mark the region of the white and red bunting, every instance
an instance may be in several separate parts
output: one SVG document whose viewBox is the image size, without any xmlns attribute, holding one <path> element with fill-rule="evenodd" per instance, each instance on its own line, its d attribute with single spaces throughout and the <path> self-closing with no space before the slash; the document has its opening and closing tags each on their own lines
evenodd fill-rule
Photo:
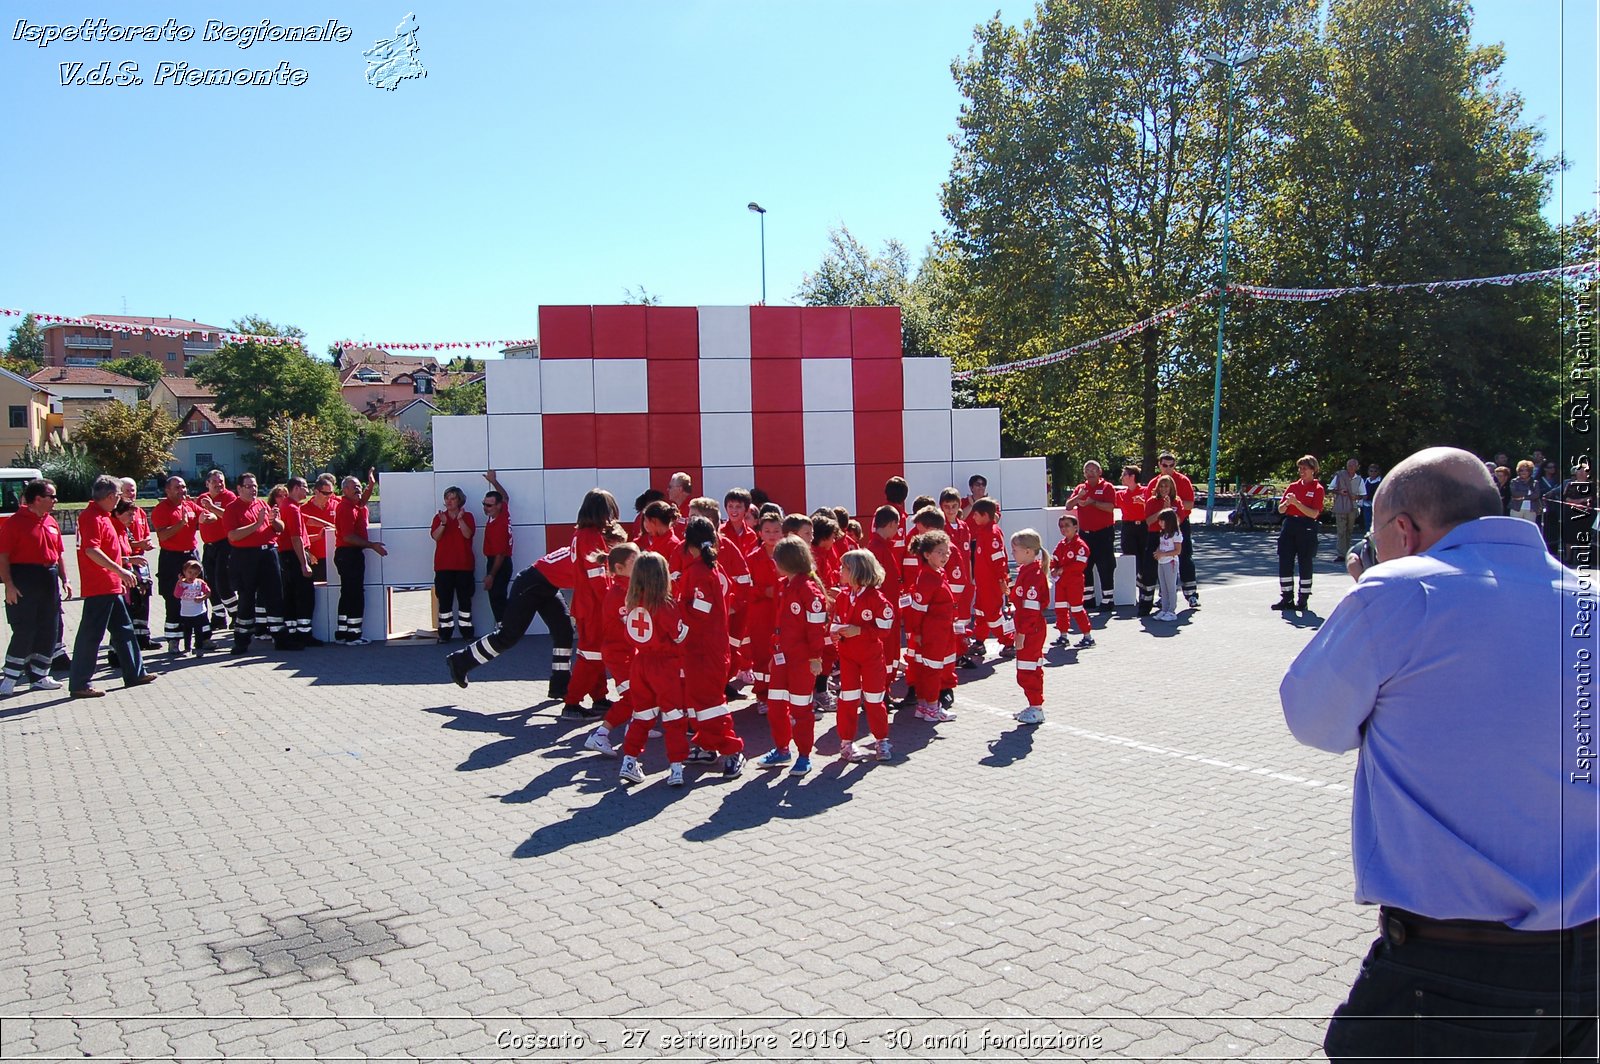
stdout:
<svg viewBox="0 0 1600 1064">
<path fill-rule="evenodd" d="M 191 329 L 187 330 L 72 316 L 42 313 L 32 314 L 36 321 L 48 324 L 75 325 L 114 333 L 136 335 L 148 334 L 166 337 L 183 338 L 204 330 Z M 220 343 L 256 342 L 271 345 L 286 345 L 301 346 L 301 340 L 292 337 L 268 336 L 248 334 L 220 333 Z M 0 308 L 0 317 L 25 316 L 30 312 L 9 308 Z"/>
</svg>

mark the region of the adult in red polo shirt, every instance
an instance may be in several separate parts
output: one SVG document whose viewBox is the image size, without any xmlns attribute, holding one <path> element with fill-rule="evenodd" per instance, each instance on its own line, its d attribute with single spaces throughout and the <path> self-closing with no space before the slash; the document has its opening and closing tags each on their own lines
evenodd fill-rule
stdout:
<svg viewBox="0 0 1600 1064">
<path fill-rule="evenodd" d="M 161 643 L 150 638 L 149 621 L 150 603 L 153 587 L 146 555 L 155 545 L 147 515 L 138 504 L 138 485 L 132 477 L 121 477 L 119 483 L 121 499 L 129 504 L 129 509 L 119 518 L 113 510 L 113 519 L 122 525 L 128 542 L 128 561 L 141 577 L 129 591 L 127 599 L 128 611 L 143 650 L 160 649 Z"/>
<path fill-rule="evenodd" d="M 1197 610 L 1200 606 L 1195 569 L 1192 554 L 1193 537 L 1191 531 L 1189 517 L 1194 508 L 1196 497 L 1194 486 L 1188 477 L 1177 470 L 1175 456 L 1169 451 L 1163 451 L 1158 457 L 1158 473 L 1172 476 L 1181 505 L 1179 512 L 1180 528 L 1183 538 L 1180 550 L 1179 567 L 1179 577 L 1182 590 L 1190 607 Z"/>
<path fill-rule="evenodd" d="M 1300 479 L 1287 487 L 1278 505 L 1279 512 L 1285 515 L 1278 540 L 1280 600 L 1270 607 L 1275 610 L 1307 609 L 1312 588 L 1318 526 L 1324 503 L 1325 489 L 1318 479 L 1319 468 L 1316 457 L 1308 455 L 1300 458 L 1297 463 Z M 1294 594 L 1294 577 L 1297 562 L 1299 571 L 1298 600 Z"/>
<path fill-rule="evenodd" d="M 327 531 L 337 529 L 336 516 L 340 501 L 337 495 L 336 479 L 332 474 L 324 473 L 318 477 L 307 500 L 301 507 L 301 514 L 305 527 L 306 548 L 311 562 L 311 579 L 314 584 L 327 582 Z"/>
<path fill-rule="evenodd" d="M 299 648 L 284 636 L 281 578 L 278 565 L 277 537 L 285 526 L 268 502 L 258 497 L 258 485 L 254 474 L 245 473 L 238 480 L 239 497 L 225 510 L 224 520 L 231 549 L 229 553 L 229 574 L 238 597 L 238 611 L 234 625 L 234 644 L 230 653 L 235 657 L 247 652 L 253 636 L 258 632 L 270 635 L 279 651 Z"/>
<path fill-rule="evenodd" d="M 335 638 L 336 645 L 366 645 L 369 641 L 364 637 L 365 573 L 365 551 L 370 548 L 381 557 L 387 555 L 386 546 L 370 539 L 368 502 L 376 483 L 375 470 L 369 468 L 365 490 L 356 477 L 348 476 L 341 483 L 342 497 L 335 513 L 336 543 L 334 563 L 341 582 Z"/>
<path fill-rule="evenodd" d="M 1138 615 L 1143 616 L 1150 612 L 1146 607 L 1147 590 L 1145 584 L 1147 567 L 1144 558 L 1148 551 L 1148 536 L 1146 522 L 1146 489 L 1140 485 L 1142 470 L 1138 465 L 1129 464 L 1122 466 L 1121 485 L 1116 490 L 1117 507 L 1120 513 L 1120 550 L 1122 555 L 1135 557 L 1136 563 L 1136 586 L 1138 590 Z M 1151 584 L 1147 593 L 1153 601 L 1155 575 L 1150 575 Z"/>
<path fill-rule="evenodd" d="M 144 671 L 140 645 L 123 596 L 136 583 L 137 575 L 128 561 L 128 546 L 125 534 L 110 516 L 117 503 L 120 486 L 115 477 L 99 476 L 91 487 L 91 502 L 78 519 L 77 544 L 83 610 L 75 642 L 72 667 L 69 678 L 69 692 L 73 698 L 103 697 L 104 693 L 89 684 L 97 663 L 100 643 L 108 635 L 126 686 L 133 687 L 151 682 L 157 677 Z"/>
<path fill-rule="evenodd" d="M 163 485 L 163 500 L 152 509 L 150 524 L 159 546 L 155 588 L 165 606 L 164 637 L 168 642 L 170 652 L 176 654 L 181 633 L 180 614 L 181 604 L 176 595 L 176 587 L 183 565 L 188 561 L 198 559 L 197 548 L 202 511 L 198 505 L 188 498 L 186 481 L 181 477 L 172 475 Z M 203 636 L 201 646 L 204 651 L 208 637 Z"/>
<path fill-rule="evenodd" d="M 0 681 L 0 697 L 11 695 L 26 673 L 34 690 L 57 690 L 63 685 L 49 675 L 62 613 L 62 599 L 72 594 L 62 563 L 62 535 L 51 514 L 56 500 L 56 486 L 49 480 L 33 480 L 24 485 L 20 509 L 0 523 L 0 582 L 4 587 L 6 617 L 12 632 Z"/>
<path fill-rule="evenodd" d="M 307 543 L 308 534 L 302 511 L 310 490 L 305 479 L 294 475 L 286 482 L 287 492 L 278 504 L 278 516 L 284 527 L 277 537 L 280 576 L 283 588 L 284 637 L 299 647 L 323 645 L 312 633 L 312 620 L 314 608 L 314 587 L 311 558 Z"/>
<path fill-rule="evenodd" d="M 202 547 L 202 563 L 205 580 L 212 590 L 212 631 L 231 625 L 237 610 L 237 595 L 232 586 L 228 560 L 231 546 L 228 540 L 228 529 L 223 519 L 226 510 L 238 497 L 227 488 L 224 474 L 219 470 L 211 470 L 207 478 L 207 490 L 195 500 L 209 520 L 203 519 L 199 531 Z"/>
<path fill-rule="evenodd" d="M 1103 478 L 1101 464 L 1089 459 L 1084 465 L 1084 481 L 1075 488 L 1065 505 L 1069 509 L 1076 508 L 1080 534 L 1090 553 L 1090 561 L 1084 572 L 1085 598 L 1092 601 L 1094 573 L 1098 572 L 1101 586 L 1099 605 L 1101 612 L 1114 609 L 1114 585 L 1116 556 L 1113 531 L 1117 498 L 1115 486 Z"/>
<path fill-rule="evenodd" d="M 476 519 L 465 507 L 465 494 L 459 487 L 451 486 L 443 493 L 443 508 L 434 515 L 430 530 L 434 543 L 435 591 L 439 614 L 438 643 L 450 643 L 458 629 L 467 639 L 472 637 L 471 605 L 474 589 L 475 558 L 472 544 L 476 529 Z"/>
<path fill-rule="evenodd" d="M 499 482 L 495 471 L 491 469 L 483 474 L 491 487 L 482 500 L 485 523 L 483 546 L 486 568 L 484 586 L 496 624 L 500 623 L 505 610 L 511 580 L 515 572 L 513 565 L 513 537 L 509 504 L 509 493 Z"/>
</svg>

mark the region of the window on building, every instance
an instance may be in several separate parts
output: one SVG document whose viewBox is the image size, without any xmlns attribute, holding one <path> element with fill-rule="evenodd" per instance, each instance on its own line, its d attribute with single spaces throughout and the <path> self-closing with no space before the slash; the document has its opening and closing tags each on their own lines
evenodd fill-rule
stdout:
<svg viewBox="0 0 1600 1064">
<path fill-rule="evenodd" d="M 176 361 L 176 356 L 175 352 L 170 351 L 166 353 L 166 360 L 170 362 Z"/>
<path fill-rule="evenodd" d="M 28 425 L 28 408 L 24 405 L 11 405 L 9 409 L 9 428 L 14 429 L 26 429 Z"/>
<path fill-rule="evenodd" d="M 207 471 L 216 467 L 213 455 L 212 453 L 197 453 L 195 458 L 197 470 Z"/>
</svg>

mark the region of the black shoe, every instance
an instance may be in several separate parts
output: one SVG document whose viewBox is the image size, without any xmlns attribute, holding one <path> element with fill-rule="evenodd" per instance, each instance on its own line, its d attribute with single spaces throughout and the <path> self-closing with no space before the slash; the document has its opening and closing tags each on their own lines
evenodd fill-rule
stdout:
<svg viewBox="0 0 1600 1064">
<path fill-rule="evenodd" d="M 1114 611 L 1115 607 L 1114 601 L 1104 601 L 1099 604 L 1098 609 L 1099 612 L 1110 612 Z"/>
<path fill-rule="evenodd" d="M 1149 616 L 1154 610 L 1153 604 L 1149 603 L 1140 603 L 1136 609 L 1136 616 L 1141 617 Z"/>
<path fill-rule="evenodd" d="M 69 674 L 71 669 L 71 658 L 64 655 L 54 659 L 51 664 L 50 671 L 53 675 L 60 674 Z"/>
<path fill-rule="evenodd" d="M 586 719 L 592 719 L 603 716 L 604 711 L 597 708 L 586 708 L 580 703 L 563 703 L 562 716 Z"/>
<path fill-rule="evenodd" d="M 1285 596 L 1275 603 L 1271 605 L 1271 609 L 1277 611 L 1286 611 L 1294 608 L 1294 602 L 1292 598 Z"/>
<path fill-rule="evenodd" d="M 1006 644 L 1001 647 L 999 653 L 999 659 L 1003 661 L 1008 660 L 1013 660 L 1016 656 L 1016 647 L 1012 644 Z"/>
<path fill-rule="evenodd" d="M 304 647 L 321 647 L 326 645 L 326 642 L 319 639 L 314 636 L 302 636 L 298 638 Z"/>
<path fill-rule="evenodd" d="M 549 686 L 548 697 L 553 700 L 564 700 L 570 682 L 570 671 L 563 670 L 552 675 Z"/>
<path fill-rule="evenodd" d="M 739 697 L 740 689 L 736 683 L 729 682 L 725 687 L 724 693 L 725 697 L 728 701 L 733 701 Z"/>
<path fill-rule="evenodd" d="M 446 656 L 446 663 L 452 681 L 458 686 L 464 689 L 469 686 L 468 675 L 468 669 L 464 660 L 456 652 Z"/>
<path fill-rule="evenodd" d="M 938 703 L 942 708 L 948 710 L 954 707 L 955 701 L 954 691 L 951 689 L 944 689 L 939 692 Z"/>
<path fill-rule="evenodd" d="M 612 708 L 613 702 L 606 698 L 602 697 L 593 699 L 593 709 L 595 713 L 603 715 Z"/>
<path fill-rule="evenodd" d="M 235 641 L 229 653 L 231 657 L 236 657 L 241 656 L 248 652 L 248 642 Z"/>
<path fill-rule="evenodd" d="M 1197 592 L 1186 595 L 1187 602 L 1190 609 L 1197 610 L 1201 608 L 1200 600 Z"/>
<path fill-rule="evenodd" d="M 1296 609 L 1300 611 L 1308 611 L 1309 595 L 1302 595 L 1297 599 Z"/>
<path fill-rule="evenodd" d="M 142 650 L 153 650 L 162 649 L 164 645 L 162 641 L 149 638 L 140 638 L 139 645 Z"/>
<path fill-rule="evenodd" d="M 107 665 L 112 670 L 120 670 L 120 657 L 116 653 L 108 651 L 107 658 Z"/>
<path fill-rule="evenodd" d="M 887 702 L 890 707 L 897 710 L 902 709 L 915 708 L 918 702 L 914 689 L 909 689 L 904 697 L 897 701 L 891 700 Z"/>
<path fill-rule="evenodd" d="M 447 631 L 441 630 L 438 635 L 437 642 L 440 645 L 450 644 L 453 640 L 453 634 Z"/>
</svg>

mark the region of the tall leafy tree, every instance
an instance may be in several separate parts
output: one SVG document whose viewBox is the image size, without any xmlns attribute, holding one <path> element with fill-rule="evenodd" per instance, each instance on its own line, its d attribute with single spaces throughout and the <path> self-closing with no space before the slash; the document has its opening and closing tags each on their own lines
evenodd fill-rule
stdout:
<svg viewBox="0 0 1600 1064">
<path fill-rule="evenodd" d="M 72 442 L 85 448 L 104 471 L 144 481 L 167 468 L 175 460 L 171 448 L 179 429 L 178 423 L 163 410 L 142 400 L 133 408 L 117 401 L 104 403 L 87 413 L 72 433 Z"/>
<path fill-rule="evenodd" d="M 881 253 L 875 254 L 855 237 L 845 225 L 829 229 L 829 246 L 816 272 L 804 274 L 795 296 L 802 304 L 816 306 L 900 306 L 902 310 L 903 353 L 911 357 L 938 353 L 932 335 L 936 315 L 919 279 L 910 275 L 908 251 L 900 241 L 890 238 L 884 242 Z"/>
<path fill-rule="evenodd" d="M 24 376 L 37 372 L 42 367 L 46 357 L 46 344 L 34 314 L 28 312 L 11 331 L 3 363 L 4 368 Z"/>
<path fill-rule="evenodd" d="M 311 417 L 331 421 L 342 430 L 348 429 L 350 410 L 340 397 L 337 377 L 329 364 L 312 357 L 301 344 L 274 344 L 248 340 L 223 345 L 219 350 L 196 360 L 190 371 L 193 377 L 215 391 L 217 408 L 226 416 L 253 418 L 259 432 L 275 417 Z M 250 317 L 234 322 L 234 331 L 241 334 L 303 338 L 303 333 L 294 327 L 278 327 L 265 319 Z"/>
<path fill-rule="evenodd" d="M 132 378 L 141 382 L 144 386 L 140 391 L 140 398 L 148 397 L 151 389 L 165 374 L 161 364 L 148 356 L 139 355 L 105 361 L 99 366 L 103 370 Z"/>
</svg>

